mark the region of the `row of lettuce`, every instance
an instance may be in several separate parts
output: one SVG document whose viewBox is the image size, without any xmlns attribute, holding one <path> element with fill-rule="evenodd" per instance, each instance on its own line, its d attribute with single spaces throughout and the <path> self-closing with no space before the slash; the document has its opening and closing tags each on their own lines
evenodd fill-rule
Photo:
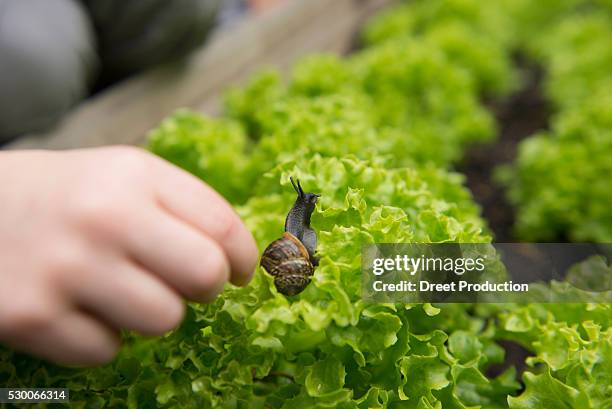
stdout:
<svg viewBox="0 0 612 409">
<path fill-rule="evenodd" d="M 609 185 L 612 174 L 612 40 L 612 7 L 581 0 L 563 1 L 565 11 L 550 17 L 537 27 L 537 33 L 526 44 L 525 49 L 532 59 L 540 63 L 548 74 L 543 89 L 555 113 L 549 129 L 530 138 L 521 144 L 516 166 L 500 175 L 510 188 L 510 198 L 517 208 L 517 231 L 521 238 L 528 240 L 556 240 L 563 238 L 573 241 L 612 243 L 612 190 Z"/>
<path fill-rule="evenodd" d="M 286 82 L 276 70 L 264 71 L 255 76 L 243 87 L 231 90 L 226 97 L 225 119 L 213 120 L 188 112 L 177 113 L 151 134 L 150 146 L 153 151 L 206 180 L 233 202 L 242 203 L 249 198 L 269 191 L 258 189 L 259 180 L 279 163 L 290 161 L 303 162 L 316 155 L 329 158 L 351 155 L 366 161 L 384 164 L 385 168 L 447 168 L 460 159 L 468 144 L 492 140 L 497 132 L 494 118 L 481 102 L 483 96 L 498 98 L 508 95 L 518 83 L 504 38 L 489 38 L 487 19 L 483 17 L 482 27 L 472 22 L 474 16 L 447 16 L 447 22 L 425 8 L 416 12 L 423 17 L 418 32 L 409 30 L 397 35 L 387 33 L 375 22 L 365 35 L 367 47 L 347 58 L 331 55 L 316 55 L 307 57 L 295 64 Z"/>
<path fill-rule="evenodd" d="M 284 217 L 295 197 L 288 176 L 298 177 L 306 190 L 323 194 L 312 221 L 319 234 L 321 262 L 308 289 L 291 298 L 278 294 L 269 276 L 259 270 L 249 287 L 228 287 L 212 305 L 190 305 L 182 327 L 155 341 L 126 335 L 126 346 L 114 362 L 98 369 L 82 370 L 58 368 L 0 349 L 0 383 L 16 386 L 60 386 L 70 388 L 73 407 L 278 408 L 549 408 L 603 408 L 612 406 L 612 311 L 607 305 L 583 304 L 562 305 L 366 304 L 361 299 L 361 245 L 378 242 L 491 242 L 491 238 L 471 196 L 463 184 L 463 176 L 449 170 L 471 143 L 494 139 L 497 125 L 482 100 L 504 98 L 519 86 L 520 78 L 510 58 L 522 39 L 522 14 L 536 13 L 539 9 L 528 1 L 482 2 L 475 0 L 430 0 L 405 3 L 375 18 L 364 30 L 364 49 L 346 58 L 330 55 L 309 56 L 295 65 L 287 79 L 272 69 L 256 75 L 246 85 L 228 92 L 224 117 L 214 120 L 186 110 L 175 113 L 150 134 L 150 150 L 205 180 L 233 203 L 255 236 L 261 250 L 282 233 Z M 531 352 L 521 384 L 513 366 L 495 376 L 487 376 L 492 365 L 504 363 L 504 350 L 497 341 L 512 340 Z"/>
<path fill-rule="evenodd" d="M 509 198 L 517 209 L 516 232 L 524 240 L 566 240 L 612 243 L 612 213 L 608 204 L 612 202 L 612 190 L 609 183 L 612 172 L 612 32 L 612 3 L 605 0 L 545 0 L 537 2 L 518 0 L 507 2 L 509 12 L 519 23 L 521 30 L 518 36 L 521 51 L 545 70 L 544 93 L 554 113 L 548 129 L 528 138 L 520 144 L 516 164 L 500 170 L 500 180 L 509 188 Z M 595 304 L 558 304 L 554 305 L 526 305 L 501 314 L 512 319 L 512 324 L 506 323 L 506 339 L 513 339 L 536 353 L 526 361 L 531 366 L 546 363 L 540 375 L 524 374 L 526 389 L 520 396 L 522 407 L 542 407 L 603 408 L 612 406 L 612 342 L 610 326 L 612 318 L 611 310 Z M 550 390 L 552 400 L 543 400 L 538 391 Z M 543 382 L 549 372 L 554 377 L 552 382 Z"/>
</svg>

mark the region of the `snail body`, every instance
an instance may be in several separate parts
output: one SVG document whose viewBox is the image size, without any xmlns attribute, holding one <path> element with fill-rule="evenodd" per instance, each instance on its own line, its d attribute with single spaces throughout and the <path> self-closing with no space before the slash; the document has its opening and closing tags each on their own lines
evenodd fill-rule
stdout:
<svg viewBox="0 0 612 409">
<path fill-rule="evenodd" d="M 298 195 L 297 199 L 288 214 L 285 221 L 285 232 L 282 237 L 272 242 L 264 251 L 261 261 L 261 265 L 274 279 L 275 286 L 280 293 L 287 295 L 294 295 L 303 291 L 310 282 L 315 268 L 318 264 L 318 257 L 316 256 L 317 234 L 310 226 L 311 215 L 315 208 L 319 195 L 311 193 L 305 193 L 302 189 L 300 183 L 295 184 L 291 177 L 292 184 Z"/>
</svg>

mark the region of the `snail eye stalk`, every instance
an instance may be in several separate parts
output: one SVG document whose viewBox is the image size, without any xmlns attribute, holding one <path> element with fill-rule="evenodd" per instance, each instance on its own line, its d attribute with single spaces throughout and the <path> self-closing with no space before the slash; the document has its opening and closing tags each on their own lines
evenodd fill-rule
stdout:
<svg viewBox="0 0 612 409">
<path fill-rule="evenodd" d="M 299 197 L 303 197 L 304 195 L 304 193 L 302 187 L 301 187 L 299 179 L 297 179 L 297 186 L 296 184 L 293 178 L 294 177 L 290 177 L 290 180 L 293 186 L 295 191 L 297 192 Z"/>
</svg>

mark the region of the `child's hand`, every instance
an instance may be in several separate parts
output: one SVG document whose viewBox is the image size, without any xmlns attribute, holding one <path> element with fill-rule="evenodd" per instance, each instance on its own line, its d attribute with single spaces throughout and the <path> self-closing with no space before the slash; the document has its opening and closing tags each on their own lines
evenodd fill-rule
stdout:
<svg viewBox="0 0 612 409">
<path fill-rule="evenodd" d="M 10 346 L 62 364 L 97 364 L 113 359 L 119 344 L 118 329 L 127 329 L 146 334 L 161 334 L 180 324 L 184 309 L 182 298 L 199 301 L 210 301 L 220 292 L 226 280 L 241 286 L 249 281 L 257 260 L 257 249 L 251 235 L 226 201 L 210 188 L 189 174 L 139 149 L 127 146 L 62 152 L 31 151 L 0 152 L 0 340 Z"/>
</svg>

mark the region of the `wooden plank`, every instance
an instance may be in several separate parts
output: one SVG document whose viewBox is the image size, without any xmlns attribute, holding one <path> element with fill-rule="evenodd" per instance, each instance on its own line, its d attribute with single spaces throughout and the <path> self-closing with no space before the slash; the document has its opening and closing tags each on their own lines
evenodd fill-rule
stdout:
<svg viewBox="0 0 612 409">
<path fill-rule="evenodd" d="M 220 96 L 229 86 L 245 79 L 255 70 L 267 65 L 287 69 L 298 57 L 315 52 L 331 52 L 342 53 L 349 50 L 363 21 L 376 10 L 393 2 L 392 0 L 291 0 L 279 7 L 264 14 L 247 18 L 244 22 L 215 35 L 207 45 L 184 64 L 158 68 L 121 83 L 78 106 L 53 132 L 43 135 L 26 136 L 9 145 L 8 149 L 61 149 L 99 146 L 113 144 L 141 144 L 148 130 L 154 127 L 165 117 L 179 107 L 188 107 L 216 115 L 220 110 Z"/>
</svg>

